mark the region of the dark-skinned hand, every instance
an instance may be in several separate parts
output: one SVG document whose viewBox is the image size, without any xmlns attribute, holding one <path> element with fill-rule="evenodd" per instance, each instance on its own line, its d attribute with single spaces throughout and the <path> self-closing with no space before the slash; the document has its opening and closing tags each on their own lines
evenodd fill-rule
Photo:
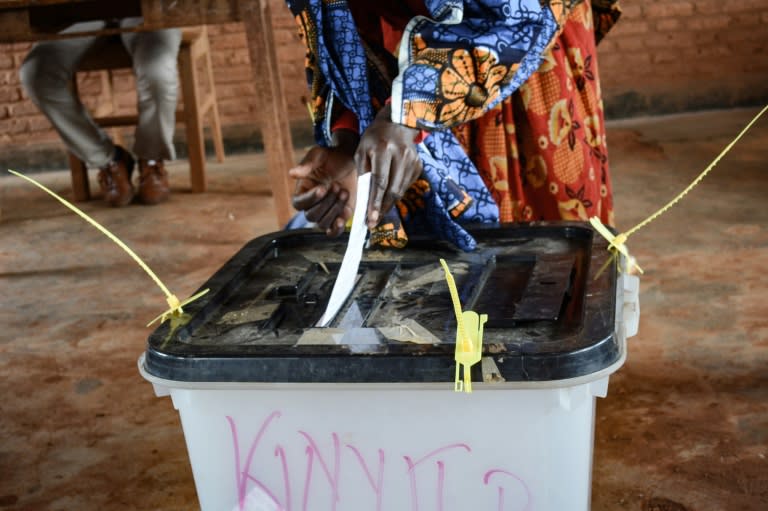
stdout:
<svg viewBox="0 0 768 511">
<path fill-rule="evenodd" d="M 419 130 L 391 122 L 391 108 L 388 104 L 381 110 L 362 136 L 354 156 L 354 160 L 359 173 L 371 172 L 371 187 L 367 210 L 367 227 L 372 230 L 378 224 L 383 212 L 388 211 L 405 193 L 421 174 L 422 166 L 414 140 L 419 133 Z"/>
<path fill-rule="evenodd" d="M 352 156 L 353 148 L 348 146 L 328 147 L 315 146 L 308 152 L 299 165 L 289 170 L 289 175 L 297 180 L 291 203 L 296 210 L 304 211 L 307 220 L 314 222 L 330 236 L 337 236 L 344 232 L 346 223 L 353 215 L 357 178 L 354 160 Z"/>
</svg>

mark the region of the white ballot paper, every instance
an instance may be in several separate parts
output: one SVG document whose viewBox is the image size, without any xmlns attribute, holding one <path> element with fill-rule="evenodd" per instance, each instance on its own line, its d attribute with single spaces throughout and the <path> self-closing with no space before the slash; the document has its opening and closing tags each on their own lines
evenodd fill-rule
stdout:
<svg viewBox="0 0 768 511">
<path fill-rule="evenodd" d="M 365 242 L 368 231 L 365 221 L 370 187 L 370 172 L 358 176 L 356 202 L 348 243 L 326 310 L 315 326 L 324 328 L 337 314 L 354 288 Z"/>
</svg>

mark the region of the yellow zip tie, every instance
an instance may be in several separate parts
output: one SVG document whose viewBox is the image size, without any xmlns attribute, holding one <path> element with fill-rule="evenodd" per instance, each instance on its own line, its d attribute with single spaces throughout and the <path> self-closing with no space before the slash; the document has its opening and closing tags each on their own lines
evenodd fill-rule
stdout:
<svg viewBox="0 0 768 511">
<path fill-rule="evenodd" d="M 182 307 L 186 305 L 207 293 L 209 290 L 207 289 L 193 296 L 182 302 L 173 294 L 169 290 L 157 276 L 141 258 L 129 247 L 115 235 L 84 212 L 39 182 L 27 176 L 15 171 L 8 169 L 10 173 L 29 182 L 48 193 L 100 231 L 132 257 L 135 261 L 155 282 L 160 288 L 166 296 L 166 300 L 170 308 L 150 322 L 147 326 L 151 325 L 159 319 L 162 323 L 172 315 L 181 315 L 183 311 Z"/>
<path fill-rule="evenodd" d="M 630 254 L 626 244 L 628 237 L 654 220 L 671 208 L 695 187 L 717 164 L 768 109 L 768 104 L 760 111 L 753 118 L 710 164 L 706 169 L 702 172 L 680 193 L 664 206 L 635 226 L 624 233 L 614 235 L 602 223 L 598 217 L 590 217 L 590 223 L 609 243 L 608 250 L 612 253 L 611 257 L 596 274 L 595 279 L 603 272 L 609 263 L 616 260 L 620 254 L 624 255 L 626 260 L 625 270 L 628 274 L 634 270 L 643 273 L 636 261 Z"/>
<path fill-rule="evenodd" d="M 460 301 L 454 279 L 445 260 L 441 258 L 440 262 L 444 270 L 457 321 L 457 326 L 455 356 L 456 363 L 455 382 L 454 391 L 472 393 L 471 367 L 482 359 L 483 326 L 489 318 L 486 314 L 479 315 L 473 311 L 462 311 Z"/>
<path fill-rule="evenodd" d="M 170 308 L 155 318 L 147 324 L 148 327 L 159 320 L 161 324 L 168 319 L 174 317 L 180 317 L 183 313 L 183 307 L 203 296 L 208 293 L 210 289 L 205 289 L 181 302 L 178 299 L 175 295 L 171 294 L 166 297 L 166 300 Z"/>
</svg>

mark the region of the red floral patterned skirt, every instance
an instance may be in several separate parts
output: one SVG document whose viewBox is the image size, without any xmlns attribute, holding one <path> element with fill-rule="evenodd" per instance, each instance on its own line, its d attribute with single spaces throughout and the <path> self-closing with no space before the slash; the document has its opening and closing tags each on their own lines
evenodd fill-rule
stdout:
<svg viewBox="0 0 768 511">
<path fill-rule="evenodd" d="M 594 20 L 589 2 L 583 2 L 573 9 L 560 33 L 544 56 L 540 69 L 513 95 L 479 119 L 456 128 L 455 132 L 479 170 L 499 207 L 501 221 L 560 220 L 583 220 L 597 215 L 604 224 L 614 225 L 613 201 L 607 154 L 604 118 L 598 72 Z"/>
</svg>

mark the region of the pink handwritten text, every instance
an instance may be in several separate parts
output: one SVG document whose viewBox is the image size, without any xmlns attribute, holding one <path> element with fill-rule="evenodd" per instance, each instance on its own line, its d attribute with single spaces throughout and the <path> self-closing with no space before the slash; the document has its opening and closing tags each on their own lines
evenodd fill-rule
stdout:
<svg viewBox="0 0 768 511">
<path fill-rule="evenodd" d="M 381 447 L 367 454 L 358 446 L 343 440 L 344 436 L 337 432 L 316 436 L 305 430 L 294 430 L 295 440 L 285 440 L 286 432 L 276 426 L 283 413 L 275 411 L 264 418 L 242 457 L 245 439 L 234 418 L 227 416 L 232 442 L 237 503 L 234 511 L 249 511 L 248 500 L 257 494 L 260 508 L 278 511 L 307 511 L 359 509 L 383 510 L 386 503 L 389 509 L 393 501 L 404 511 L 410 506 L 410 511 L 450 511 L 454 507 L 447 500 L 450 486 L 460 484 L 463 492 L 470 487 L 477 491 L 494 492 L 485 499 L 495 505 L 487 511 L 531 511 L 533 499 L 530 489 L 521 477 L 506 469 L 492 467 L 471 476 L 467 476 L 466 462 L 471 459 L 473 451 L 469 444 L 459 442 L 449 443 L 414 456 L 400 453 L 391 459 Z M 292 484 L 303 483 L 299 508 L 294 508 Z M 283 443 L 268 439 L 277 436 L 283 439 Z"/>
</svg>

